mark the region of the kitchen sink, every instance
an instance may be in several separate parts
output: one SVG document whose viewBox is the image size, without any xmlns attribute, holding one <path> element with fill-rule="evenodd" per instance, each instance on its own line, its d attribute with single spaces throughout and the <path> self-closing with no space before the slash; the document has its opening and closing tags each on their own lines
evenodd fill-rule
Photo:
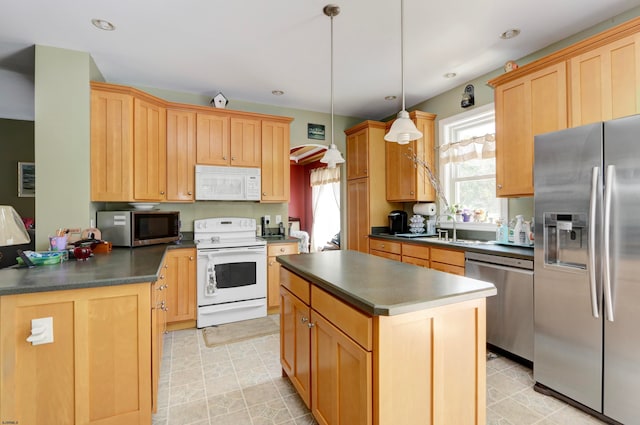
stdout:
<svg viewBox="0 0 640 425">
<path fill-rule="evenodd" d="M 488 245 L 496 243 L 493 241 L 467 240 L 469 239 L 457 239 L 455 242 L 451 239 L 447 240 L 443 239 L 438 239 L 438 237 L 423 237 L 419 238 L 413 238 L 413 240 L 422 241 L 433 243 L 451 245 Z"/>
</svg>

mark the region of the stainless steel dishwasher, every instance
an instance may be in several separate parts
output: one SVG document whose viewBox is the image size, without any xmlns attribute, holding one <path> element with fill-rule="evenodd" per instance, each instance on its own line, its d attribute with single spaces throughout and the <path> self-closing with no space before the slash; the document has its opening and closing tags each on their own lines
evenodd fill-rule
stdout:
<svg viewBox="0 0 640 425">
<path fill-rule="evenodd" d="M 533 289 L 533 261 L 529 260 L 470 252 L 465 252 L 465 276 L 493 283 L 497 289 L 497 296 L 487 297 L 487 342 L 492 345 L 532 362 L 533 360 L 534 328 Z"/>
</svg>

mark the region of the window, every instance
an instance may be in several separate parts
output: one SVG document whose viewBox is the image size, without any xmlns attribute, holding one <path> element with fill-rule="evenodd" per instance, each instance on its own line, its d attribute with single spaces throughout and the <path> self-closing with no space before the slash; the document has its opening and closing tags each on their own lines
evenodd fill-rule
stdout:
<svg viewBox="0 0 640 425">
<path fill-rule="evenodd" d="M 495 113 L 493 103 L 441 120 L 439 124 L 439 176 L 445 196 L 451 207 L 455 205 L 463 213 L 455 220 L 466 222 L 459 227 L 479 229 L 494 228 L 496 219 L 507 216 L 507 200 L 495 198 Z"/>
</svg>

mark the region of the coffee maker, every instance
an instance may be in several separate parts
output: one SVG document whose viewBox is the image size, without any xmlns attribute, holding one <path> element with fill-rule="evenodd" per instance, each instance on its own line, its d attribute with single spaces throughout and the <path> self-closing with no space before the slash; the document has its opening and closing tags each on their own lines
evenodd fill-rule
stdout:
<svg viewBox="0 0 640 425">
<path fill-rule="evenodd" d="M 408 233 L 408 216 L 406 212 L 401 210 L 395 210 L 390 212 L 388 216 L 389 224 L 389 231 L 391 234 Z"/>
</svg>

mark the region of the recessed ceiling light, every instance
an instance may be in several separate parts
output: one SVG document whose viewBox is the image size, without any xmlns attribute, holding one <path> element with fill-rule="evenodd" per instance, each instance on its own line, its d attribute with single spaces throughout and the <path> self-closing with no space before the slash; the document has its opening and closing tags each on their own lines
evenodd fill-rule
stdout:
<svg viewBox="0 0 640 425">
<path fill-rule="evenodd" d="M 511 39 L 516 37 L 520 34 L 520 30 L 515 28 L 514 28 L 506 31 L 501 34 L 500 33 L 500 38 L 503 39 Z"/>
<path fill-rule="evenodd" d="M 280 90 L 274 90 L 273 89 L 272 94 L 276 96 L 280 96 L 284 94 L 284 91 Z"/>
<path fill-rule="evenodd" d="M 111 31 L 115 30 L 115 25 L 108 21 L 100 19 L 92 19 L 91 21 L 94 26 L 99 29 L 107 31 Z"/>
<path fill-rule="evenodd" d="M 391 96 L 385 96 L 385 98 L 384 99 L 388 101 L 390 100 L 394 100 L 398 97 L 394 95 L 389 95 Z"/>
<path fill-rule="evenodd" d="M 456 77 L 458 75 L 454 72 L 450 72 L 445 74 L 444 73 L 443 77 L 449 79 Z"/>
</svg>

